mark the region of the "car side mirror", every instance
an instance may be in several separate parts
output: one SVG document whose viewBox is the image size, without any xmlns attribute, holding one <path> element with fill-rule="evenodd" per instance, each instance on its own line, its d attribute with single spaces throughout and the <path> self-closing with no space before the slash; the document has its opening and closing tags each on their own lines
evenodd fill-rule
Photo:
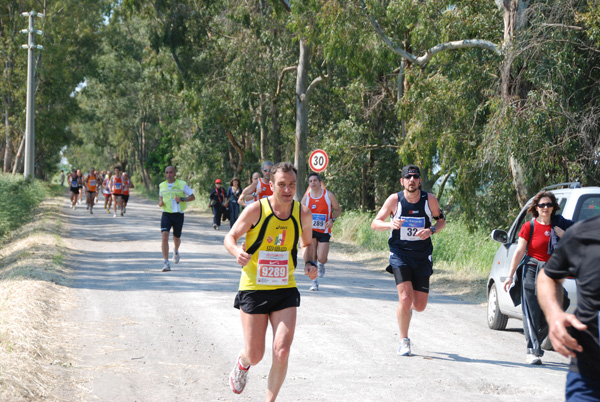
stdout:
<svg viewBox="0 0 600 402">
<path fill-rule="evenodd" d="M 496 229 L 492 231 L 491 236 L 492 239 L 499 242 L 504 244 L 507 242 L 508 236 L 507 232 L 503 230 L 497 229 Z"/>
</svg>

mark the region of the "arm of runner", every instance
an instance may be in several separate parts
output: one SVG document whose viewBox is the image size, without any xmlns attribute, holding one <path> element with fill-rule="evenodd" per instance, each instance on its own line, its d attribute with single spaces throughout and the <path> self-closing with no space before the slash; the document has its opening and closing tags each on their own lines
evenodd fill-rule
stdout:
<svg viewBox="0 0 600 402">
<path fill-rule="evenodd" d="M 401 227 L 404 220 L 400 219 L 390 219 L 390 223 L 385 221 L 388 217 L 392 216 L 395 211 L 398 202 L 398 198 L 397 194 L 391 194 L 387 199 L 379 211 L 374 219 L 371 224 L 371 229 L 379 231 L 385 231 L 393 229 L 396 230 Z"/>
<path fill-rule="evenodd" d="M 326 227 L 330 229 L 333 227 L 334 221 L 336 219 L 340 216 L 341 212 L 341 208 L 337 199 L 333 193 L 329 191 L 328 192 L 331 202 L 332 214 L 331 219 L 327 220 Z"/>
<path fill-rule="evenodd" d="M 578 343 L 567 331 L 567 327 L 572 326 L 581 331 L 587 329 L 587 326 L 581 323 L 574 315 L 563 312 L 559 304 L 558 294 L 561 294 L 561 281 L 548 277 L 543 269 L 538 273 L 537 280 L 537 291 L 539 303 L 546 317 L 549 327 L 549 334 L 552 345 L 556 351 L 566 357 L 575 357 L 574 351 L 582 352 L 583 348 Z"/>
<path fill-rule="evenodd" d="M 193 194 L 193 190 L 186 184 L 183 191 L 184 191 L 185 197 L 185 202 L 190 202 L 195 200 L 195 195 Z M 182 198 L 177 196 L 175 198 L 176 202 L 182 202 Z"/>
<path fill-rule="evenodd" d="M 445 218 L 443 215 L 438 201 L 434 195 L 428 192 L 428 203 L 433 217 L 436 222 L 435 225 L 432 225 L 435 229 L 426 228 L 418 231 L 415 235 L 419 237 L 423 240 L 425 240 L 435 233 L 441 231 L 445 226 Z"/>
<path fill-rule="evenodd" d="M 243 211 L 233 226 L 224 238 L 224 246 L 231 255 L 235 257 L 238 263 L 242 266 L 247 265 L 253 255 L 246 253 L 246 246 L 244 242 L 238 247 L 237 241 L 243 236 L 260 220 L 261 212 L 261 204 L 258 202 L 252 204 Z"/>
<path fill-rule="evenodd" d="M 161 208 L 165 205 L 163 199 L 162 195 L 159 189 L 159 200 L 158 207 Z"/>
<path fill-rule="evenodd" d="M 131 178 L 129 181 L 129 187 L 131 188 L 135 188 L 135 187 L 132 181 L 131 182 Z"/>
<path fill-rule="evenodd" d="M 318 275 L 318 271 L 316 266 L 308 262 L 313 254 L 312 233 L 312 214 L 310 210 L 305 205 L 301 205 L 301 213 L 300 215 L 302 228 L 301 245 L 303 249 L 303 258 L 305 262 L 304 273 L 306 275 L 312 280 L 316 279 Z"/>
<path fill-rule="evenodd" d="M 246 187 L 244 189 L 242 192 L 241 197 L 244 197 L 244 200 L 248 200 L 248 198 L 246 197 L 250 196 L 251 198 L 252 194 L 256 191 L 257 183 L 258 185 L 258 180 L 256 180 Z"/>
</svg>

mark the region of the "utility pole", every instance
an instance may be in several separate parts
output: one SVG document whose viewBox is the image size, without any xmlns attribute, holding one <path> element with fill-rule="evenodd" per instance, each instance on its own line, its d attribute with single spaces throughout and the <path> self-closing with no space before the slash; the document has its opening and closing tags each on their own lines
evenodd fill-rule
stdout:
<svg viewBox="0 0 600 402">
<path fill-rule="evenodd" d="M 21 33 L 28 34 L 28 44 L 21 46 L 28 50 L 27 92 L 26 123 L 26 130 L 24 174 L 24 178 L 34 178 L 34 156 L 35 120 L 35 49 L 43 50 L 42 45 L 35 45 L 35 34 L 43 34 L 40 30 L 35 31 L 35 25 L 34 20 L 36 16 L 41 17 L 45 15 L 33 11 L 21 13 L 22 15 L 29 18 L 29 28 L 21 31 Z"/>
</svg>

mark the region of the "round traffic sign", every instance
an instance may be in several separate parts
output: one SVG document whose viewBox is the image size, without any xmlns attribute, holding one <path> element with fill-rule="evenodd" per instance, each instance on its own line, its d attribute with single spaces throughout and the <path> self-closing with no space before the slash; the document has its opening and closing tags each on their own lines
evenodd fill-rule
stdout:
<svg viewBox="0 0 600 402">
<path fill-rule="evenodd" d="M 324 171 L 328 164 L 328 156 L 326 152 L 322 150 L 318 149 L 313 151 L 310 155 L 309 160 L 309 165 L 312 170 L 318 173 Z"/>
</svg>

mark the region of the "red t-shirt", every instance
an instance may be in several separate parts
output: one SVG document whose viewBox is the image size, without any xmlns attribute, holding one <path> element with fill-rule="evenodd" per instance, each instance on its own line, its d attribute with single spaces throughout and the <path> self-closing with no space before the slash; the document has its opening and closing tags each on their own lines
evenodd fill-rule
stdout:
<svg viewBox="0 0 600 402">
<path fill-rule="evenodd" d="M 534 232 L 528 247 L 527 255 L 533 257 L 539 261 L 547 262 L 551 256 L 548 253 L 548 249 L 551 233 L 551 224 L 545 225 L 535 221 L 534 228 Z M 528 241 L 530 236 L 530 229 L 531 223 L 527 221 L 522 227 L 518 236 Z"/>
</svg>

